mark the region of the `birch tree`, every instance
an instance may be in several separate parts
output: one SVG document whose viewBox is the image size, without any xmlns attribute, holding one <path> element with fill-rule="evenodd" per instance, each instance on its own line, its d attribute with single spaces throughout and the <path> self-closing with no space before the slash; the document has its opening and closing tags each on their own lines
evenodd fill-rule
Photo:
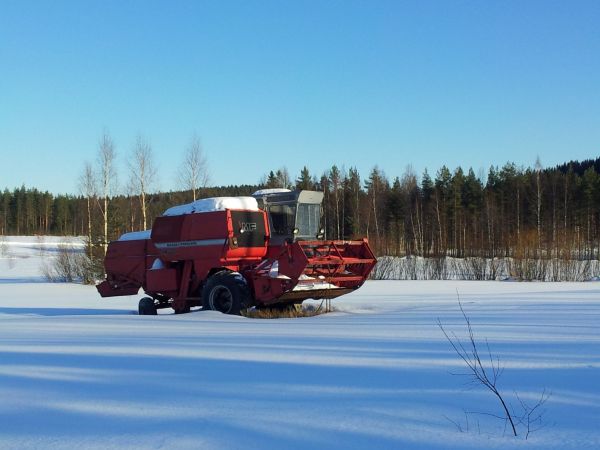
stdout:
<svg viewBox="0 0 600 450">
<path fill-rule="evenodd" d="M 98 156 L 98 178 L 100 185 L 100 190 L 101 198 L 97 198 L 103 221 L 103 245 L 104 253 L 106 254 L 108 243 L 108 234 L 109 208 L 110 200 L 116 188 L 116 173 L 115 162 L 116 156 L 114 143 L 108 132 L 104 131 L 99 143 Z"/>
<path fill-rule="evenodd" d="M 287 168 L 285 167 L 286 166 L 282 167 L 276 171 L 275 176 L 277 180 L 277 187 L 280 188 L 288 189 L 293 186 L 292 185 L 291 179 Z"/>
<path fill-rule="evenodd" d="M 536 198 L 536 214 L 537 230 L 538 244 L 538 248 L 541 252 L 541 217 L 542 197 L 541 174 L 543 168 L 540 159 L 538 155 L 535 162 L 535 166 Z"/>
<path fill-rule="evenodd" d="M 129 163 L 133 183 L 140 201 L 140 207 L 142 215 L 142 225 L 144 230 L 147 229 L 147 196 L 151 187 L 155 180 L 156 170 L 154 163 L 152 147 L 147 140 L 140 135 L 138 135 L 135 142 Z"/>
<path fill-rule="evenodd" d="M 185 190 L 191 190 L 194 202 L 197 198 L 197 192 L 199 188 L 204 188 L 209 184 L 210 180 L 207 160 L 202 147 L 201 142 L 198 136 L 194 135 L 185 151 L 184 160 L 179 171 L 179 178 Z"/>
<path fill-rule="evenodd" d="M 340 190 L 342 186 L 342 179 L 341 174 L 337 166 L 333 165 L 329 173 L 329 181 L 333 198 L 334 205 L 335 223 L 335 227 L 336 239 L 340 239 Z"/>
<path fill-rule="evenodd" d="M 86 162 L 82 173 L 79 182 L 80 191 L 86 200 L 87 218 L 87 235 L 88 255 L 90 259 L 93 257 L 92 250 L 92 207 L 97 195 L 97 186 L 93 168 L 91 163 Z"/>
</svg>

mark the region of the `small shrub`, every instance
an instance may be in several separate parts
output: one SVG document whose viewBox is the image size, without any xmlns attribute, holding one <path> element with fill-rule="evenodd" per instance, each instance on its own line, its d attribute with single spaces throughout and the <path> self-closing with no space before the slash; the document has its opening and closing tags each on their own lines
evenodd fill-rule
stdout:
<svg viewBox="0 0 600 450">
<path fill-rule="evenodd" d="M 9 257 L 8 246 L 6 243 L 5 238 L 3 235 L 0 235 L 0 256 L 3 257 Z"/>
<path fill-rule="evenodd" d="M 273 307 L 263 307 L 259 308 L 255 307 L 242 311 L 242 315 L 249 318 L 258 319 L 268 319 L 291 318 L 310 317 L 326 313 L 326 309 L 323 304 L 319 306 L 309 305 L 304 306 L 300 305 L 290 305 L 286 307 L 281 306 Z"/>
<path fill-rule="evenodd" d="M 43 235 L 35 235 L 38 249 L 37 247 L 38 252 L 38 256 L 42 257 L 46 256 L 45 236 Z"/>
<path fill-rule="evenodd" d="M 91 259 L 84 253 L 68 244 L 59 245 L 57 254 L 53 257 L 49 261 L 45 260 L 42 265 L 42 274 L 49 282 L 66 282 L 70 283 L 77 282 L 88 284 L 92 284 L 102 276 L 103 270 L 101 262 L 97 259 Z"/>
<path fill-rule="evenodd" d="M 0 257 L 7 259 L 9 269 L 13 269 L 16 265 L 16 261 L 15 257 L 11 253 L 8 245 L 6 242 L 5 236 L 1 235 L 0 236 Z"/>
</svg>

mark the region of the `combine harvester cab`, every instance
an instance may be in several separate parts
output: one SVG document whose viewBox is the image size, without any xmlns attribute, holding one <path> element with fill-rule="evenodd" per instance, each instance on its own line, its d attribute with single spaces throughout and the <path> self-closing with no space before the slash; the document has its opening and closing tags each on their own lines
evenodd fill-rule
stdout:
<svg viewBox="0 0 600 450">
<path fill-rule="evenodd" d="M 151 230 L 126 234 L 109 244 L 105 260 L 106 279 L 96 287 L 103 297 L 134 295 L 142 288 L 148 296 L 139 301 L 139 314 L 155 314 L 158 308 L 172 307 L 176 313 L 187 312 L 193 305 L 230 314 L 239 314 L 243 308 L 300 303 L 307 299 L 335 298 L 360 287 L 368 277 L 376 261 L 366 240 L 346 241 L 324 240 L 324 231 L 320 228 L 322 193 L 311 191 L 262 190 L 255 193 L 253 197 L 226 197 L 199 200 L 190 204 L 172 207 L 156 219 Z"/>
</svg>

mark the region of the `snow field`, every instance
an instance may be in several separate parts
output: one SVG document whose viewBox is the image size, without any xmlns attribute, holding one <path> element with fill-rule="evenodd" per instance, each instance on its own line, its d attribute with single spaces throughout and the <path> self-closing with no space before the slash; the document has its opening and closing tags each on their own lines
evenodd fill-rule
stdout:
<svg viewBox="0 0 600 450">
<path fill-rule="evenodd" d="M 135 316 L 138 296 L 102 300 L 92 286 L 45 283 L 35 270 L 44 257 L 35 247 L 36 239 L 8 238 L 13 258 L 0 257 L 0 448 L 251 448 L 521 448 L 600 449 L 600 328 L 600 285 L 596 283 L 542 283 L 427 281 L 375 281 L 333 302 L 337 312 L 308 318 L 261 320 L 198 311 L 183 315 Z M 436 324 L 438 317 L 448 331 L 464 337 L 465 329 L 457 303 L 457 291 L 481 343 L 487 338 L 492 351 L 506 367 L 498 385 L 512 403 L 514 390 L 524 399 L 536 399 L 544 388 L 551 392 L 544 418 L 545 428 L 532 434 L 528 440 L 503 435 L 504 423 L 494 418 L 465 412 L 501 413 L 495 400 L 478 386 L 466 386 L 463 367 Z"/>
</svg>

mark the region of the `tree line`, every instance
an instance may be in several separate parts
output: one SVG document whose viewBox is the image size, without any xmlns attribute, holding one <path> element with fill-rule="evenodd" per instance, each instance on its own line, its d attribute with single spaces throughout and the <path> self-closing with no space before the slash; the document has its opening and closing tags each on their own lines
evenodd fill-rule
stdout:
<svg viewBox="0 0 600 450">
<path fill-rule="evenodd" d="M 402 175 L 390 180 L 382 170 L 375 166 L 363 180 L 355 168 L 344 170 L 335 165 L 319 178 L 313 177 L 305 166 L 295 182 L 295 187 L 303 189 L 316 189 L 324 191 L 324 227 L 329 238 L 346 239 L 367 236 L 379 255 L 438 257 L 531 258 L 597 259 L 600 255 L 599 229 L 600 209 L 600 158 L 593 160 L 573 161 L 551 168 L 542 168 L 539 159 L 533 167 L 519 167 L 512 163 L 490 168 L 486 176 L 477 176 L 471 168 L 465 172 L 461 167 L 451 170 L 443 165 L 432 178 L 426 169 L 420 178 L 408 167 Z M 261 184 L 271 187 L 290 186 L 289 177 L 284 168 L 265 176 Z"/>
<path fill-rule="evenodd" d="M 472 169 L 442 167 L 432 177 L 427 170 L 420 176 L 408 167 L 402 175 L 389 178 L 377 165 L 363 177 L 355 167 L 347 169 L 335 165 L 318 176 L 305 167 L 293 178 L 284 167 L 266 173 L 255 185 L 209 186 L 209 169 L 198 138 L 193 137 L 183 155 L 179 178 L 182 183 L 181 190 L 156 193 L 153 189 L 156 174 L 151 145 L 141 135 L 137 138 L 128 159 L 129 180 L 117 191 L 115 150 L 112 140 L 106 132 L 100 140 L 96 162 L 85 162 L 80 178 L 80 195 L 56 195 L 23 186 L 0 193 L 0 235 L 26 235 L 43 234 L 88 236 L 90 255 L 95 247 L 105 248 L 106 242 L 125 232 L 150 228 L 153 219 L 169 207 L 205 197 L 249 195 L 261 188 L 313 189 L 325 192 L 323 226 L 329 239 L 349 239 L 367 237 L 378 255 L 438 257 L 531 258 L 598 259 L 600 255 L 599 223 L 600 217 L 600 159 L 568 162 L 552 168 L 543 168 L 539 161 L 532 167 L 520 167 L 508 162 L 503 167 L 491 167 L 486 175 L 476 175 Z"/>
</svg>

